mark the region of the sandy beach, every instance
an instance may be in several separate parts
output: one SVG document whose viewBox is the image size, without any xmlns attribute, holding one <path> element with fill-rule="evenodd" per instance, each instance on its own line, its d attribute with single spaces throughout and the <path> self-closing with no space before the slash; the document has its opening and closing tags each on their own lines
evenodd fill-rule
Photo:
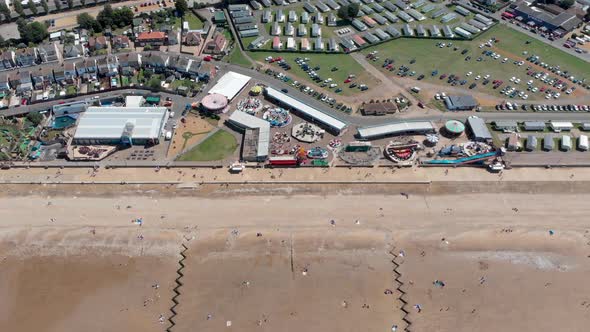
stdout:
<svg viewBox="0 0 590 332">
<path fill-rule="evenodd" d="M 0 306 L 0 324 L 10 331 L 116 330 L 137 331 L 165 331 L 173 315 L 172 331 L 279 331 L 390 331 L 393 324 L 403 331 L 408 319 L 410 331 L 535 331 L 549 327 L 563 331 L 585 331 L 590 322 L 590 286 L 585 282 L 590 269 L 590 234 L 586 216 L 590 213 L 589 194 L 569 194 L 567 190 L 546 194 L 508 193 L 485 194 L 480 193 L 356 195 L 339 192 L 323 195 L 243 195 L 239 190 L 208 198 L 201 194 L 130 190 L 98 195 L 80 186 L 76 192 L 23 189 L 19 196 L 17 186 L 0 196 L 0 290 L 4 296 Z M 181 287 L 176 280 L 181 270 Z M 142 225 L 132 221 L 141 218 Z"/>
</svg>

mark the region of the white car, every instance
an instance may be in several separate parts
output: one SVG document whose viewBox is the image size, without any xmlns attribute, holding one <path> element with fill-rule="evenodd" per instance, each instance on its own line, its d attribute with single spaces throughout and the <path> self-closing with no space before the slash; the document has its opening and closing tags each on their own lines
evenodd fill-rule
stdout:
<svg viewBox="0 0 590 332">
<path fill-rule="evenodd" d="M 339 84 L 330 84 L 329 87 L 332 88 L 339 86 L 337 85 Z"/>
<path fill-rule="evenodd" d="M 520 77 L 519 79 L 518 77 L 514 82 L 515 84 L 519 84 L 521 81 Z"/>
<path fill-rule="evenodd" d="M 502 63 L 506 63 L 508 60 L 508 58 L 504 58 L 502 61 Z"/>
<path fill-rule="evenodd" d="M 529 80 L 527 83 L 527 85 L 532 85 L 533 84 L 533 80 Z"/>
<path fill-rule="evenodd" d="M 482 76 L 478 75 L 475 77 L 475 80 L 479 80 L 481 77 Z"/>
<path fill-rule="evenodd" d="M 511 77 L 509 81 L 512 82 L 513 82 L 517 79 L 515 77 Z"/>
<path fill-rule="evenodd" d="M 487 74 L 482 78 L 487 79 L 489 79 L 491 76 L 488 74 Z"/>
<path fill-rule="evenodd" d="M 574 91 L 570 90 L 572 89 L 568 89 L 568 91 L 567 89 L 565 93 L 569 95 L 570 94 Z"/>
<path fill-rule="evenodd" d="M 470 70 L 467 74 L 466 72 L 466 76 L 468 76 L 468 77 L 472 75 L 472 73 Z"/>
</svg>

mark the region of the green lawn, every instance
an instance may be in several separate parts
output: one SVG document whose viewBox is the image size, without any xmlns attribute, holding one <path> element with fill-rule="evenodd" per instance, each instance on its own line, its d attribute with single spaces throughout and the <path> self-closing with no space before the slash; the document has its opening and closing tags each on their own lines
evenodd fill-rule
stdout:
<svg viewBox="0 0 590 332">
<path fill-rule="evenodd" d="M 241 51 L 238 46 L 239 45 L 234 45 L 234 49 L 231 52 L 227 57 L 227 61 L 230 63 L 234 64 L 239 65 L 246 68 L 251 68 L 252 64 L 249 59 L 246 58 Z"/>
<path fill-rule="evenodd" d="M 223 130 L 218 130 L 218 131 L 184 154 L 177 159 L 180 161 L 209 161 L 222 160 L 228 157 L 236 150 L 238 143 L 233 135 Z"/>
<path fill-rule="evenodd" d="M 277 65 L 273 65 L 273 68 L 279 70 L 295 80 L 291 75 L 296 75 L 299 79 L 304 80 L 303 84 L 311 84 L 311 80 L 309 80 L 309 75 L 296 64 L 294 59 L 298 57 L 310 59 L 309 64 L 313 67 L 320 66 L 320 70 L 315 71 L 324 79 L 332 78 L 334 83 L 338 84 L 338 87 L 343 88 L 342 95 L 350 95 L 361 92 L 358 88 L 349 89 L 349 85 L 342 82 L 351 74 L 357 75 L 355 81 L 358 84 L 365 84 L 370 87 L 373 87 L 373 79 L 350 55 L 344 54 L 325 54 L 303 53 L 256 52 L 249 52 L 250 56 L 254 59 L 260 62 L 265 62 L 264 59 L 269 56 L 277 57 L 279 56 L 286 60 L 291 65 L 292 69 L 287 72 Z M 330 69 L 335 66 L 339 69 L 333 72 Z M 317 86 L 314 81 L 313 85 Z"/>
<path fill-rule="evenodd" d="M 391 76 L 398 71 L 389 72 L 381 67 L 385 58 L 395 59 L 394 67 L 399 68 L 402 64 L 416 72 L 415 78 L 422 74 L 426 75 L 424 80 L 443 85 L 447 84 L 446 80 L 440 80 L 439 76 L 443 74 L 455 74 L 468 81 L 466 85 L 458 86 L 466 89 L 472 83 L 478 83 L 476 90 L 493 95 L 499 95 L 499 91 L 492 89 L 491 83 L 486 86 L 481 84 L 482 79 L 475 81 L 477 74 L 483 77 L 487 74 L 491 75 L 490 81 L 497 79 L 504 80 L 504 86 L 512 84 L 508 80 L 513 76 L 521 78 L 520 89 L 526 89 L 526 80 L 530 79 L 526 74 L 529 63 L 519 67 L 513 64 L 513 60 L 526 58 L 522 51 L 528 51 L 528 55 L 537 54 L 543 59 L 553 64 L 560 64 L 562 69 L 567 69 L 590 78 L 590 66 L 583 61 L 564 52 L 532 39 L 523 34 L 503 26 L 497 26 L 485 32 L 473 41 L 450 41 L 459 49 L 455 52 L 453 47 L 436 48 L 437 40 L 402 38 L 363 50 L 363 55 L 377 49 L 380 59 L 373 64 Z M 499 52 L 503 57 L 496 60 L 488 56 L 483 56 L 482 51 L 491 49 L 487 47 L 480 50 L 479 45 L 493 37 L 499 38 L 501 43 L 496 43 L 493 51 Z M 535 94 L 528 92 L 530 99 L 541 99 L 545 96 L 539 92 Z M 502 65 L 501 61 L 504 56 L 511 59 Z M 438 70 L 438 75 L 431 77 L 432 70 Z M 534 84 L 539 87 L 543 85 L 541 82 L 534 80 Z M 476 59 L 482 55 L 483 61 L 477 63 Z M 464 55 L 460 54 L 464 48 L 469 52 Z M 468 71 L 474 72 L 470 77 L 465 76 Z M 464 61 L 468 55 L 472 57 L 470 61 Z M 412 59 L 417 61 L 413 64 L 409 64 Z M 526 40 L 531 40 L 530 44 L 525 44 Z"/>
<path fill-rule="evenodd" d="M 204 24 L 196 15 L 191 12 L 189 12 L 184 16 L 184 20 L 187 21 L 191 30 L 195 30 L 203 28 Z"/>
</svg>

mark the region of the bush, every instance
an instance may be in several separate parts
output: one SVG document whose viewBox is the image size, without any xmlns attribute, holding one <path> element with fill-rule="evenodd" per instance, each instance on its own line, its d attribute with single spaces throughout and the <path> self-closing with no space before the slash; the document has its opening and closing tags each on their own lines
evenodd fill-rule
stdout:
<svg viewBox="0 0 590 332">
<path fill-rule="evenodd" d="M 30 112 L 32 113 L 28 113 L 26 117 L 27 119 L 28 120 L 36 126 L 40 124 L 43 121 L 44 117 L 41 113 L 37 112 Z"/>
</svg>

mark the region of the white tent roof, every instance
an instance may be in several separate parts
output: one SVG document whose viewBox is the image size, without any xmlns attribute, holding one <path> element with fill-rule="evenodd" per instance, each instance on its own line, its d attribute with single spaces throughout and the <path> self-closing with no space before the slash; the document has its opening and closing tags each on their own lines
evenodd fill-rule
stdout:
<svg viewBox="0 0 590 332">
<path fill-rule="evenodd" d="M 220 78 L 218 82 L 209 90 L 209 94 L 216 93 L 223 95 L 231 101 L 244 87 L 249 81 L 250 81 L 251 77 L 234 72 L 230 71 Z"/>
<path fill-rule="evenodd" d="M 358 132 L 360 137 L 366 139 L 388 135 L 394 135 L 409 132 L 430 132 L 435 130 L 435 129 L 432 123 L 428 121 L 417 121 L 413 122 L 399 122 L 376 126 L 368 127 L 358 128 Z"/>
<path fill-rule="evenodd" d="M 267 96 L 279 101 L 304 114 L 327 126 L 328 126 L 340 132 L 346 128 L 347 124 L 336 118 L 332 116 L 314 108 L 290 96 L 268 86 L 266 89 Z"/>
<path fill-rule="evenodd" d="M 74 136 L 75 139 L 116 139 L 121 137 L 127 123 L 132 123 L 134 126 L 132 134 L 133 139 L 154 139 L 159 137 L 167 116 L 167 109 L 164 107 L 88 107 L 87 111 L 82 114 Z"/>
<path fill-rule="evenodd" d="M 144 100 L 143 96 L 126 96 L 125 101 L 125 106 L 128 107 L 141 107 L 144 101 Z"/>
</svg>

